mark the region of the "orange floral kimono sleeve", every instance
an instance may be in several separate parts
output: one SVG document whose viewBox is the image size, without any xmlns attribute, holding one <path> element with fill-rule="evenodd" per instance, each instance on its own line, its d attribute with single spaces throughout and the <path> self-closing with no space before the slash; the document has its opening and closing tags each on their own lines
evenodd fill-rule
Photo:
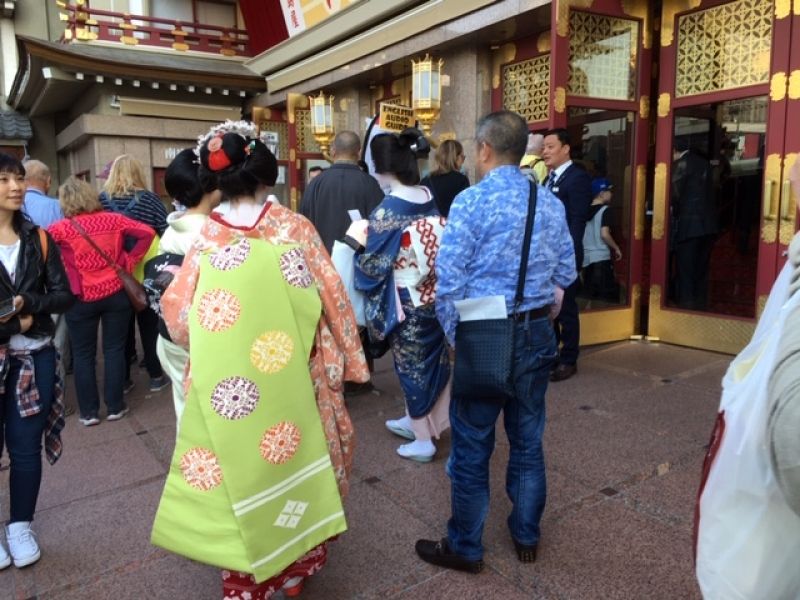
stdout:
<svg viewBox="0 0 800 600">
<path fill-rule="evenodd" d="M 199 251 L 193 246 L 186 255 L 180 269 L 161 298 L 162 315 L 173 342 L 185 348 L 189 348 L 189 340 L 188 317 L 197 284 L 199 273 Z"/>
</svg>

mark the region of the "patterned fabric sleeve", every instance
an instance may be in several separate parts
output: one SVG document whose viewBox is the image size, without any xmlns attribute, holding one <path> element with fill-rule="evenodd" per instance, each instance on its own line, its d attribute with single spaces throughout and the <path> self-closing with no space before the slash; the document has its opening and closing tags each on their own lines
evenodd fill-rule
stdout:
<svg viewBox="0 0 800 600">
<path fill-rule="evenodd" d="M 365 382 L 370 378 L 359 336 L 358 327 L 346 290 L 319 236 L 311 223 L 305 218 L 297 217 L 295 225 L 297 230 L 297 239 L 301 241 L 309 268 L 318 284 L 319 292 L 323 307 L 323 316 L 344 358 L 343 372 L 341 378 L 348 381 Z"/>
<path fill-rule="evenodd" d="M 192 247 L 187 254 L 180 269 L 161 298 L 161 305 L 162 315 L 168 329 L 171 338 L 173 342 L 185 348 L 189 348 L 189 340 L 188 317 L 198 280 L 199 274 L 199 264 L 200 254 L 197 247 Z"/>
</svg>

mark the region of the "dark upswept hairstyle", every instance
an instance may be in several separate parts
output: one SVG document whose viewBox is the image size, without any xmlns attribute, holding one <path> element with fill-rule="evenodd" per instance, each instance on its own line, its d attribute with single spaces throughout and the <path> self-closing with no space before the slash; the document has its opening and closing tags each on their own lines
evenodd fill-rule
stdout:
<svg viewBox="0 0 800 600">
<path fill-rule="evenodd" d="M 404 130 L 401 134 L 387 133 L 379 134 L 373 138 L 370 144 L 371 155 L 375 166 L 375 172 L 379 174 L 393 174 L 403 185 L 417 185 L 420 180 L 417 158 L 427 157 L 431 147 L 421 132 L 412 128 Z"/>
<path fill-rule="evenodd" d="M 217 189 L 216 177 L 209 177 L 201 181 L 199 174 L 199 161 L 193 150 L 188 148 L 181 151 L 171 162 L 165 171 L 164 186 L 171 197 L 187 208 L 192 208 L 198 206 L 204 195 Z"/>
<path fill-rule="evenodd" d="M 253 196 L 260 184 L 269 187 L 274 186 L 278 175 L 277 159 L 262 141 L 246 138 L 237 133 L 225 133 L 221 138 L 213 137 L 203 143 L 200 152 L 200 183 L 203 188 L 220 189 L 227 199 L 243 196 Z M 209 163 L 210 152 L 209 143 L 219 144 L 216 139 L 221 139 L 220 149 L 215 152 L 223 152 L 230 164 L 221 169 L 215 170 Z"/>
<path fill-rule="evenodd" d="M 13 156 L 5 153 L 0 153 L 0 173 L 8 173 L 19 176 L 24 178 L 26 173 L 24 166 L 20 160 Z M 14 211 L 12 218 L 12 226 L 15 232 L 19 232 L 22 228 L 23 223 L 30 220 L 28 216 L 24 213 L 24 209 Z"/>
<path fill-rule="evenodd" d="M 501 110 L 489 114 L 481 118 L 477 125 L 476 138 L 477 142 L 488 144 L 498 156 L 503 158 L 510 164 L 518 164 L 525 153 L 528 137 L 528 128 L 526 120 L 516 112 Z"/>
</svg>

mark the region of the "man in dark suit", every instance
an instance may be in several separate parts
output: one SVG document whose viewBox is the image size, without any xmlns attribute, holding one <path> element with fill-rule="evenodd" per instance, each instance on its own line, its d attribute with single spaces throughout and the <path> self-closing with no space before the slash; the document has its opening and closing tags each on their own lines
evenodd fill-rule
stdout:
<svg viewBox="0 0 800 600">
<path fill-rule="evenodd" d="M 542 156 L 549 173 L 544 185 L 550 189 L 564 204 L 568 226 L 574 245 L 577 270 L 580 272 L 583 261 L 583 241 L 584 231 L 592 199 L 590 174 L 573 163 L 570 156 L 570 137 L 567 129 L 559 128 L 550 130 L 545 133 Z M 577 280 L 565 290 L 561 310 L 554 323 L 557 337 L 561 345 L 558 365 L 551 374 L 551 381 L 558 382 L 569 378 L 577 372 L 577 361 L 579 352 L 580 326 L 576 297 L 581 281 Z"/>
<path fill-rule="evenodd" d="M 710 259 L 718 230 L 718 223 L 715 201 L 713 176 L 709 160 L 693 149 L 677 149 L 675 153 L 671 178 L 671 250 L 674 254 L 675 265 L 674 291 L 678 307 L 693 310 L 706 310 L 708 306 L 709 274 Z"/>
<path fill-rule="evenodd" d="M 331 149 L 333 165 L 311 180 L 304 192 L 299 212 L 314 224 L 327 250 L 331 252 L 334 241 L 342 238 L 351 222 L 348 210 L 357 210 L 365 220 L 384 198 L 384 194 L 377 182 L 373 177 L 363 172 L 357 164 L 361 148 L 359 136 L 351 131 L 342 131 L 335 136 Z"/>
</svg>

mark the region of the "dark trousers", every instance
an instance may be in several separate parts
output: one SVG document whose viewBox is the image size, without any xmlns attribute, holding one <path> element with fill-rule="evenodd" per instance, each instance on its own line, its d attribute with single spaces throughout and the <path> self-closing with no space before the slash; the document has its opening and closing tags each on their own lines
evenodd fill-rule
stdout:
<svg viewBox="0 0 800 600">
<path fill-rule="evenodd" d="M 676 274 L 675 278 L 676 292 L 676 302 L 679 307 L 691 310 L 707 310 L 708 304 L 710 259 L 716 236 L 710 235 L 688 239 L 678 242 L 675 246 L 675 260 Z"/>
<path fill-rule="evenodd" d="M 158 324 L 158 315 L 149 307 L 144 310 L 131 316 L 129 320 L 126 344 L 126 356 L 131 357 L 135 355 L 135 326 L 137 321 L 143 350 L 145 365 L 150 377 L 157 378 L 164 374 L 157 354 Z M 126 371 L 126 380 L 130 380 L 130 367 L 129 362 Z"/>
<path fill-rule="evenodd" d="M 38 497 L 42 474 L 42 466 L 41 457 L 44 431 L 54 397 L 56 366 L 56 355 L 54 347 L 50 346 L 33 353 L 35 384 L 39 392 L 42 409 L 38 414 L 21 418 L 17 404 L 16 386 L 20 373 L 21 363 L 18 359 L 11 357 L 9 370 L 5 382 L 5 391 L 0 398 L 0 454 L 5 445 L 10 459 L 10 522 L 32 521 Z"/>
<path fill-rule="evenodd" d="M 559 363 L 569 365 L 576 365 L 579 353 L 580 329 L 579 312 L 577 302 L 577 296 L 581 282 L 577 280 L 565 290 L 561 310 L 554 323 L 556 338 L 560 344 Z"/>
<path fill-rule="evenodd" d="M 129 321 L 133 310 L 125 292 L 122 290 L 106 298 L 92 302 L 77 301 L 66 314 L 68 330 L 72 343 L 75 385 L 80 413 L 82 418 L 98 417 L 99 399 L 96 372 L 96 363 L 98 326 L 102 321 L 102 345 L 104 364 L 104 395 L 107 408 L 109 414 L 118 413 L 124 408 L 123 397 L 123 388 L 127 363 L 125 352 L 125 345 Z"/>
</svg>

